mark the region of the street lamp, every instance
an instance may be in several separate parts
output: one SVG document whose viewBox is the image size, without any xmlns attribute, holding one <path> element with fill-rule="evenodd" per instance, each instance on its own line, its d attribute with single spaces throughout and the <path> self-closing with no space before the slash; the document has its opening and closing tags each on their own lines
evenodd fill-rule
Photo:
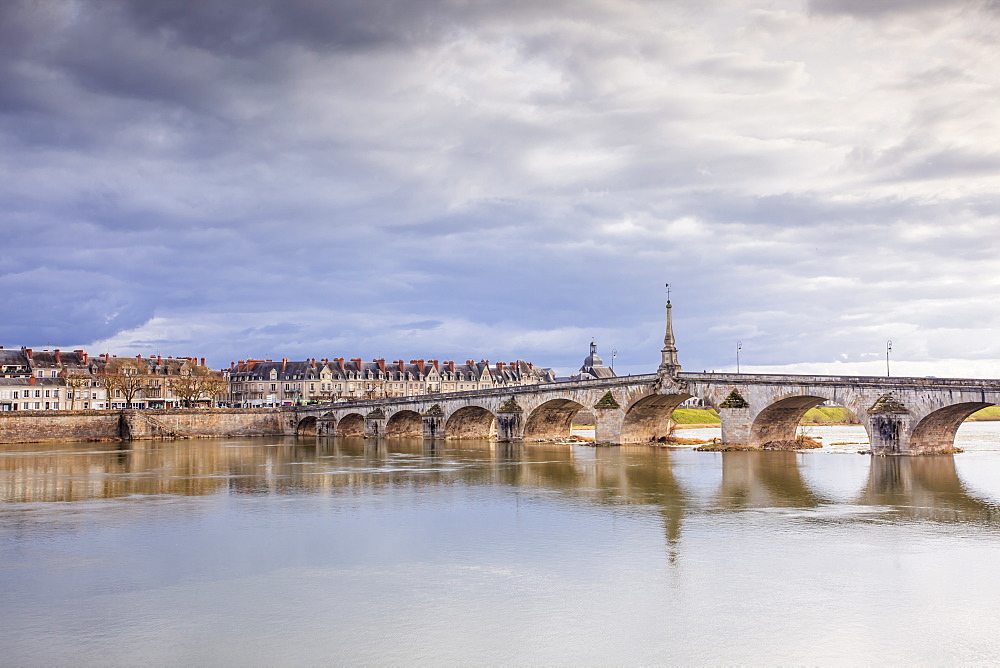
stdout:
<svg viewBox="0 0 1000 668">
<path fill-rule="evenodd" d="M 887 377 L 891 376 L 890 375 L 890 365 L 889 367 L 890 359 L 890 353 L 892 349 L 892 341 L 888 339 L 886 346 L 886 357 L 887 373 Z"/>
<path fill-rule="evenodd" d="M 737 369 L 737 373 L 740 373 L 740 352 L 742 348 L 742 342 L 738 340 L 737 344 L 736 353 Z"/>
<path fill-rule="evenodd" d="M 612 373 L 614 370 L 614 361 L 617 355 L 617 349 L 613 349 L 612 352 L 612 358 L 611 367 Z"/>
</svg>

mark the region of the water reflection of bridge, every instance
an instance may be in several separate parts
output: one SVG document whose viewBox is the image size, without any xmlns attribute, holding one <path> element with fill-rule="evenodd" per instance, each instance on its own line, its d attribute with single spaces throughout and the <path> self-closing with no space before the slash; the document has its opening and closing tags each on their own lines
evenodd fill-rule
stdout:
<svg viewBox="0 0 1000 668">
<path fill-rule="evenodd" d="M 305 493 L 352 494 L 369 491 L 391 494 L 396 489 L 428 489 L 443 485 L 496 485 L 554 492 L 558 498 L 601 504 L 636 506 L 661 513 L 670 544 L 678 542 L 684 518 L 695 511 L 736 512 L 756 508 L 789 508 L 814 509 L 843 503 L 809 481 L 802 468 L 803 455 L 792 452 L 735 452 L 705 455 L 643 446 L 597 449 L 534 444 L 526 445 L 479 441 L 441 443 L 416 440 L 329 439 L 268 442 L 252 439 L 227 442 L 166 441 L 135 448 L 100 446 L 23 447 L 0 458 L 0 500 L 7 502 L 73 501 L 124 496 Z M 869 458 L 867 479 L 852 495 L 851 504 L 889 511 L 882 519 L 950 521 L 996 524 L 998 505 L 971 493 L 957 472 L 951 455 L 926 458 Z M 691 488 L 676 471 L 680 460 L 688 464 L 695 460 L 702 471 L 709 462 L 719 461 L 712 493 L 705 494 Z"/>
</svg>

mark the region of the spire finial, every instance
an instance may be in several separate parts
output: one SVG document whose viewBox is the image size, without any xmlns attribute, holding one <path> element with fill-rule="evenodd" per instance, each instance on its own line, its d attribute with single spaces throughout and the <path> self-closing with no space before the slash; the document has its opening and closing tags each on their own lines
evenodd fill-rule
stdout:
<svg viewBox="0 0 1000 668">
<path fill-rule="evenodd" d="M 678 357 L 678 353 L 675 342 L 672 326 L 672 306 L 670 300 L 670 284 L 666 283 L 667 296 L 666 311 L 666 323 L 664 341 L 664 346 L 661 351 L 661 364 L 659 368 L 659 374 L 674 377 L 681 369 Z"/>
</svg>

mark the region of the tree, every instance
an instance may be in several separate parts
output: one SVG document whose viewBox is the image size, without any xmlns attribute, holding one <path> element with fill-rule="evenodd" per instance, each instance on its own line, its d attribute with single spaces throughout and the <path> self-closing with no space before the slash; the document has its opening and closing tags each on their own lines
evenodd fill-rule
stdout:
<svg viewBox="0 0 1000 668">
<path fill-rule="evenodd" d="M 98 380 L 107 392 L 109 403 L 121 398 L 126 408 L 130 406 L 141 390 L 143 383 L 141 375 L 141 370 L 137 361 L 129 358 L 114 358 L 107 362 L 104 367 L 98 375 Z"/>
<path fill-rule="evenodd" d="M 182 404 L 185 408 L 190 408 L 193 402 L 200 396 L 202 389 L 202 385 L 201 378 L 192 371 L 187 374 L 177 377 L 170 378 L 170 387 L 174 395 Z"/>
<path fill-rule="evenodd" d="M 60 375 L 63 379 L 65 384 L 70 402 L 69 410 L 75 410 L 75 405 L 82 389 L 91 385 L 91 375 L 78 372 L 73 372 L 65 368 L 60 371 Z"/>
<path fill-rule="evenodd" d="M 193 366 L 181 375 L 170 379 L 170 386 L 176 398 L 180 400 L 184 406 L 189 408 L 201 398 L 209 398 L 214 406 L 218 397 L 226 393 L 228 385 L 224 378 L 204 366 Z"/>
<path fill-rule="evenodd" d="M 202 384 L 202 394 L 212 400 L 212 407 L 217 406 L 219 397 L 224 396 L 228 391 L 228 382 L 220 375 L 211 375 L 203 379 Z"/>
</svg>

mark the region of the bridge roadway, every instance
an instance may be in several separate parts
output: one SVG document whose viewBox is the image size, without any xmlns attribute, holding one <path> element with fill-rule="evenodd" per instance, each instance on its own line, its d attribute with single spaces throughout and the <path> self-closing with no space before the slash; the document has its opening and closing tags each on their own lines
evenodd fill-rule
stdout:
<svg viewBox="0 0 1000 668">
<path fill-rule="evenodd" d="M 983 407 L 1000 404 L 1000 380 L 700 373 L 679 372 L 675 375 L 652 374 L 473 391 L 330 403 L 285 410 L 284 417 L 289 433 L 376 437 L 412 437 L 456 439 L 495 439 L 501 441 L 551 441 L 567 439 L 575 414 L 584 408 L 596 415 L 596 443 L 610 445 L 651 442 L 669 436 L 669 417 L 682 401 L 696 396 L 720 412 L 723 443 L 758 447 L 795 439 L 797 423 L 807 410 L 825 401 L 851 409 L 867 431 L 874 454 L 930 454 L 948 452 L 953 446 L 955 432 L 965 418 Z"/>
</svg>

